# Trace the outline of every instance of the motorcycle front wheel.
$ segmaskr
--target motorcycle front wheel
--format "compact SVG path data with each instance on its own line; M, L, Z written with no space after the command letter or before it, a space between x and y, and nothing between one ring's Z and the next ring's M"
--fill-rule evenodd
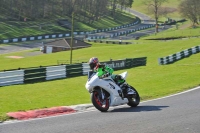
M130 101L126 104L132 107L134 107L138 106L138 105L140 102L140 98L139 94L135 88L131 86L131 90L132 88L135 92L135 94L133 95L128 96L128 101Z
M91 100L93 104L96 108L97 109L102 112L106 112L109 108L109 98L108 97L104 97L104 99L102 99L102 94L98 91L93 91L91 94Z

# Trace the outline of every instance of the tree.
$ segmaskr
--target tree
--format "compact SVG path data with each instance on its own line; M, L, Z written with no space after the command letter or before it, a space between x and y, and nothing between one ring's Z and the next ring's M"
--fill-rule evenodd
M121 12L124 6L125 8L128 7L132 7L132 5L134 1L132 0L118 0L117 2L120 6L121 4Z
M44 18L49 18L49 17L53 18L54 16L71 17L72 12L77 12L74 14L75 19L82 20L82 21L92 23L92 22L100 19L100 18L109 14L109 10L111 13L113 18L117 17L116 16L117 5L122 5L125 7L129 6L128 7L132 5L133 0L0 0L0 12L1 18L6 19L19 20L23 20L23 18L27 18L29 20L34 20Z
M117 4L117 0L111 0L112 11L111 12L112 17L115 19L115 15Z
M196 23L197 25L200 18L200 8L199 10L200 5L200 1L198 0L183 0L180 4L179 6L179 10L182 16L183 16L191 20L193 27Z
M161 5L165 2L167 2L167 0L143 0L144 4L148 6L148 9L152 9L153 10L149 10L152 15L153 13L154 17L156 26L155 27L155 31L157 34L158 30L158 24L159 14L159 10L161 10Z

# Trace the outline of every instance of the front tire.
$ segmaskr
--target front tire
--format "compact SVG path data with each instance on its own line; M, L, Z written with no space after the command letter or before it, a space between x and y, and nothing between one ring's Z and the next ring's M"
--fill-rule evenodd
M102 112L107 112L107 110L108 110L110 105L109 104L109 98L107 97L106 96L103 100L102 98L101 94L102 95L99 91L93 91L91 94L91 100L93 104L96 108L97 109Z
M128 101L130 101L126 104L132 107L134 107L138 106L140 102L140 98L139 94L136 89L131 86L130 85L131 89L132 89L136 92L135 93L134 95L129 95L128 97Z

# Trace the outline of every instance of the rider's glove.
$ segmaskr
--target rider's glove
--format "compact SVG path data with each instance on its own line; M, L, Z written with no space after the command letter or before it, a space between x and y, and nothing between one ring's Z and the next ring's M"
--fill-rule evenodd
M105 76L106 77L110 76L110 73L106 73Z
M103 75L99 78L104 78L110 76L110 73L107 73Z

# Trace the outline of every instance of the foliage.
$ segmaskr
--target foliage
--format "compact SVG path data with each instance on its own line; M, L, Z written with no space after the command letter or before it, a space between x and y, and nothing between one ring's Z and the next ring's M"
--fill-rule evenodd
M144 4L148 6L147 7L152 9L151 12L152 10L152 14L154 14L155 24L158 25L158 21L159 17L160 13L159 15L159 10L161 10L161 5L168 0L144 0ZM158 32L158 26L154 27L156 28L156 32Z
M2 39L13 38L23 36L33 36L37 35L48 34L65 33L70 32L70 29L67 29L61 26L65 26L63 25L58 25L57 21L61 19L66 19L66 17L61 17L57 16L53 18L49 18L32 21L23 22L21 21L12 21L0 22L0 40ZM116 12L116 18L118 19L114 20L111 16L105 16L99 20L92 23L91 24L77 19L79 18L75 18L75 22L74 29L76 31L91 31L96 29L100 29L113 27L120 26L126 24L132 23L134 21L135 17L135 16L129 14L118 10ZM71 20L70 18L67 19Z
M145 39L161 39L161 40L163 39L164 40L168 38L168 39L172 38L171 39L175 38L180 39L195 37L199 37L200 33L200 27L198 26L195 28L192 27L192 28L189 27L188 29L188 25L190 25L190 23L186 22L181 24L179 23L177 23L176 26L175 26L172 28L168 30L161 32L158 33L150 36L146 36L142 38ZM181 28L179 29L177 29L177 26ZM185 27L186 25L186 29ZM183 26L183 30L182 28Z
M6 19L13 20L21 20L23 21L28 20L32 20L44 18L47 18L58 15L61 16L71 16L73 11L75 14L80 20L83 15L83 19L92 22L101 18L102 16L110 14L109 11L110 3L111 1L112 4L113 0L65 0L15 0L0 0L0 15L5 17ZM125 7L129 6L130 8L131 4L132 6L133 0L114 0L114 2L112 5L116 7L116 4L118 4ZM111 12L115 12L116 8L114 8Z
M161 11L158 11L162 13L160 17L159 16L159 21L166 21L167 18L170 18L175 20L180 19L181 19L181 17L178 11L178 5L179 5L181 1L179 0L168 0L168 1L162 4ZM147 9L147 5L145 5L143 0L134 0L134 2L132 6L133 9L148 15L152 16L153 19L154 17L152 13L150 14L149 9ZM164 15L163 13L164 11Z
M191 20L193 24L193 27L196 23L197 25L199 20L200 22L200 7L199 9L200 5L200 1L198 0L183 0L180 4L179 6L180 14L185 17Z

